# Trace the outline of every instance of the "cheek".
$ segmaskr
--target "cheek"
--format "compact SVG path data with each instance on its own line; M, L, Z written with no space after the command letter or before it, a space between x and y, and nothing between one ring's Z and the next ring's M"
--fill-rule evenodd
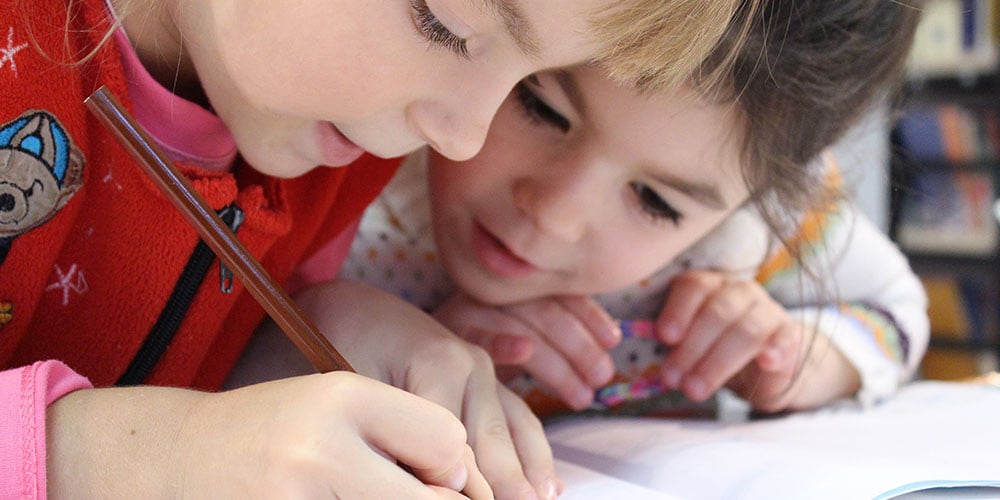
M511 186L525 168L531 168L538 163L522 153L525 149L500 141L488 139L486 143L475 157L463 162L455 162L447 159L432 151L429 157L429 187L435 203L463 199L480 206L494 205L503 200L509 200ZM496 138L492 132L489 137Z
M614 232L608 232L601 243L586 260L587 277L590 282L591 293L604 293L614 291L637 283L647 278L674 260L687 246L688 238L672 229L652 228L648 225L619 223Z
M429 153L428 174L428 191L431 197L432 204L436 207L448 207L460 202L468 192L475 190L476 177L472 173L476 166L474 159L467 162L455 162L447 159L432 151Z
M366 116L387 106L405 87L398 83L411 74L421 74L412 66L421 61L412 61L399 57L400 47L387 46L391 41L380 44L363 30L331 30L320 25L304 26L297 22L303 15L292 19L284 19L281 25L261 28L262 32L254 37L241 36L224 44L222 57L233 83L250 104L277 114L340 120L356 116ZM269 40L284 40L280 43L273 43Z
M601 285L601 292L612 291L638 282L648 277L671 261L676 257L677 252L652 251L652 246L622 244L603 258L599 269L594 269L598 276L604 275ZM610 273L606 270L615 270Z

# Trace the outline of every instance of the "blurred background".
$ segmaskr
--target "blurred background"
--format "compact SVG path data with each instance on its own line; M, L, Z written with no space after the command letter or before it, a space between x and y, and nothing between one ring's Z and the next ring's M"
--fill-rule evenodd
M932 342L921 369L922 378L951 380L966 378L997 370L1000 353L1000 248L998 244L1000 148L1000 73L998 53L1000 34L1000 0L926 0L922 18L909 59L907 82L894 107L888 102L874 110L834 148L844 169L847 186L862 210L900 245L924 283L930 300Z

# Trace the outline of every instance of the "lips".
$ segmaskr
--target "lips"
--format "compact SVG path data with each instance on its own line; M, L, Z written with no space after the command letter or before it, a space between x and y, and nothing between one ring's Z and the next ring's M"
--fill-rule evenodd
M332 123L326 122L320 122L318 128L318 137L319 149L323 164L329 166L336 167L348 165L356 160L364 153L363 149L351 141L338 130Z
M473 229L472 240L472 245L474 253L482 265L490 271L500 277L510 279L525 277L538 271L537 267L513 253L495 236L476 222Z

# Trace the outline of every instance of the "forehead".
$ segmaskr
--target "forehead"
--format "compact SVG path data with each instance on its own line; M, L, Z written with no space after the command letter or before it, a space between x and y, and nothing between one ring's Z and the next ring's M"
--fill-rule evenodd
M591 60L601 49L594 34L593 20L619 3L607 0L450 0L470 4L498 19L508 32L512 34L512 39L519 50L547 67L567 66Z
M741 174L741 155L744 127L738 107L733 103L712 103L700 97L690 89L682 88L666 92L640 95L635 89L619 85L611 81L598 66L575 68L567 73L576 83L581 105L586 108L585 126L590 140L599 143L607 153L622 157L628 164L651 170L717 184L727 199L741 199L746 191Z

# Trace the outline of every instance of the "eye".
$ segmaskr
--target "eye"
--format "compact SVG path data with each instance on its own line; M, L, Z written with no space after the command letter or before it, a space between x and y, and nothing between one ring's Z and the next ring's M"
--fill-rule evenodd
M464 58L469 58L466 40L459 37L442 24L424 0L411 0L410 2L415 26L420 35L433 44L443 47Z
M564 133L570 131L570 123L568 119L556 111L542 100L529 86L525 81L521 81L515 87L513 91L518 103L528 119L534 123L555 127ZM529 76L529 80L535 78Z
M675 226L678 225L683 215L675 209L650 187L640 182L633 182L630 185L637 198L643 212L650 216L655 220L670 220Z

